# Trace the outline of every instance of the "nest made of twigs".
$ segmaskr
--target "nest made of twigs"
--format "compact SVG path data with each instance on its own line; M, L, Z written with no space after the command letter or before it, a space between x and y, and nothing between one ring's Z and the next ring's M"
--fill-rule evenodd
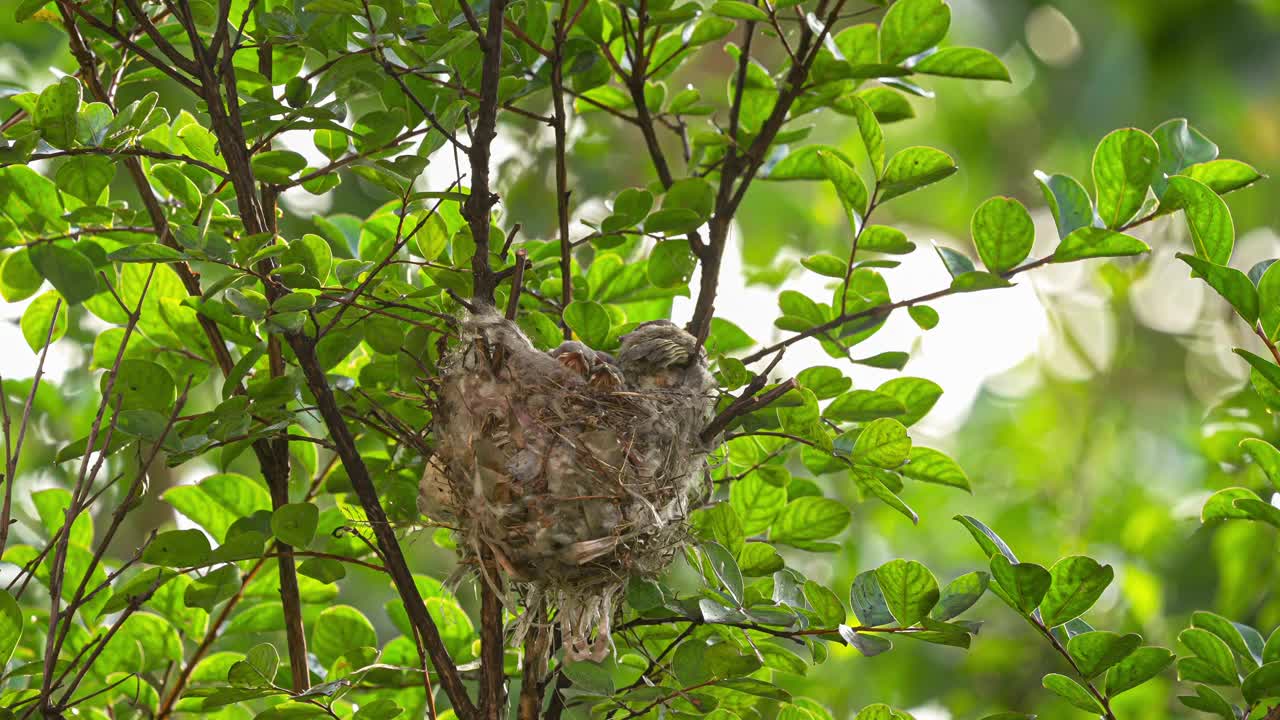
M615 599L630 577L654 575L666 567L686 537L689 506L703 491L707 445L698 437L712 415L714 383L693 337L668 322L647 323L623 338L618 360L571 342L548 354L537 350L512 321L488 312L464 319L459 347L442 361L434 428L436 447L421 483L420 503L427 516L447 519L462 535L461 551L472 558L487 550L510 580L523 590L525 608L544 603L555 607L572 656L599 656L606 641Z

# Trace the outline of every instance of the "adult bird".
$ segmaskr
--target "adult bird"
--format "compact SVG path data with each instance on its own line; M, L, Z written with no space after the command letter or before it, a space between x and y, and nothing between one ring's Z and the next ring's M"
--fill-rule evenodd
M617 359L626 381L635 389L672 388L680 386L685 380L688 369L701 357L695 337L669 320L656 320L643 323L621 338L621 343Z

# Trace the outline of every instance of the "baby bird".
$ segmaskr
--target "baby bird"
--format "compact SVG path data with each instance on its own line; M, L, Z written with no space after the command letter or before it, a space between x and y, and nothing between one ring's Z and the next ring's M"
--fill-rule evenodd
M585 380L589 377L595 364L594 359L596 353L581 342L573 341L566 341L548 353L563 366L577 376Z
M672 388L680 383L687 368L701 356L696 353L697 339L669 320L656 320L641 324L621 339L618 361L625 377L633 386L641 389L654 388Z
M613 392L623 389L625 381L621 371L611 357L604 353L597 353L597 361L591 372L587 383L592 387L605 392Z

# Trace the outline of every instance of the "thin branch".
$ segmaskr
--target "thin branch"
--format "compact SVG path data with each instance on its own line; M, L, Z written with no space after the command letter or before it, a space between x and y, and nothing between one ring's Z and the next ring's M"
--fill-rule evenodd
M475 126L471 134L471 146L467 154L471 168L472 187L462 212L469 225L475 245L472 261L473 287L472 299L474 303L493 306L497 280L490 265L490 213L497 199L491 190L490 171L491 145L496 136L496 124L499 107L499 89L503 51L503 21L507 0L490 0L488 24L482 43L484 53L481 70L480 97Z

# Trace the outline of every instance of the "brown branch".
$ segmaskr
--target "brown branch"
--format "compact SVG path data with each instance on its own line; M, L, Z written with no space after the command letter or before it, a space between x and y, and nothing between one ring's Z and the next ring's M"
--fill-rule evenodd
M516 252L515 268L512 278L512 286L505 315L506 319L513 321L517 319L520 298L523 287L524 274L527 261L527 250L521 249Z
M62 309L62 298L57 298L37 364L20 423L17 439L11 452L9 447L10 429L10 420L7 408L7 397L0 382L0 396L4 396L3 427L6 444L6 467L4 480L5 484L3 503L3 508L0 512L0 554L5 549L11 524L12 494L22 447L29 424L31 411L44 373L44 367L57 323L58 312Z
M559 19L555 23L554 51L550 56L551 70L550 84L554 118L552 124L554 139L555 173L555 191L560 250L561 292L561 308L566 307L572 302L573 294L572 259L572 247L569 234L569 196L567 169L567 122L564 98L563 69L565 43L567 30L569 1L565 0L561 4ZM560 322L565 340L572 339L572 330L562 316Z
M497 280L490 264L490 213L497 199L491 190L490 171L491 145L496 135L496 124L499 107L499 88L503 50L503 21L507 0L490 0L487 31L482 40L484 54L481 71L480 97L475 126L471 134L471 146L468 152L472 178L471 191L463 207L462 213L472 232L475 248L472 260L473 288L472 301L479 305L493 306Z
M701 267L699 292L689 330L702 343L708 335L719 281L719 276L729 228L743 195L765 160L768 149L783 126L793 104L803 93L806 80L830 30L846 0L837 0L817 33L809 24L802 25L802 34L797 54L803 61L792 64L785 77L785 89L780 94L771 112L744 155L738 155L736 149L736 116L731 114L730 145L721 173L714 214L709 224L708 246L698 253ZM739 87L744 81L749 59L746 47L739 57ZM734 106L740 105L741 99L736 85ZM815 14L821 17L825 6L825 0L819 6ZM749 31L755 24L749 23Z
M100 155L108 157L120 155L127 156L146 157L155 159L180 162L199 167L224 178L227 172L215 166L187 155L169 153L138 147L115 148L93 147L80 147L32 154L28 160L51 159L61 157L88 155ZM1 167L18 163L4 163Z
M463 720L475 720L476 710L435 624L430 617L387 517L381 506L377 489L344 418L328 381L316 357L314 339L294 334L287 337L339 456L367 516L387 569L402 600L411 623L419 635L444 688L458 716Z
M491 552L486 546L482 546L480 552L480 577L478 581L481 597L481 668L479 720L499 720L505 715L507 701L506 697L504 660L505 654L505 644L503 630L502 578Z

